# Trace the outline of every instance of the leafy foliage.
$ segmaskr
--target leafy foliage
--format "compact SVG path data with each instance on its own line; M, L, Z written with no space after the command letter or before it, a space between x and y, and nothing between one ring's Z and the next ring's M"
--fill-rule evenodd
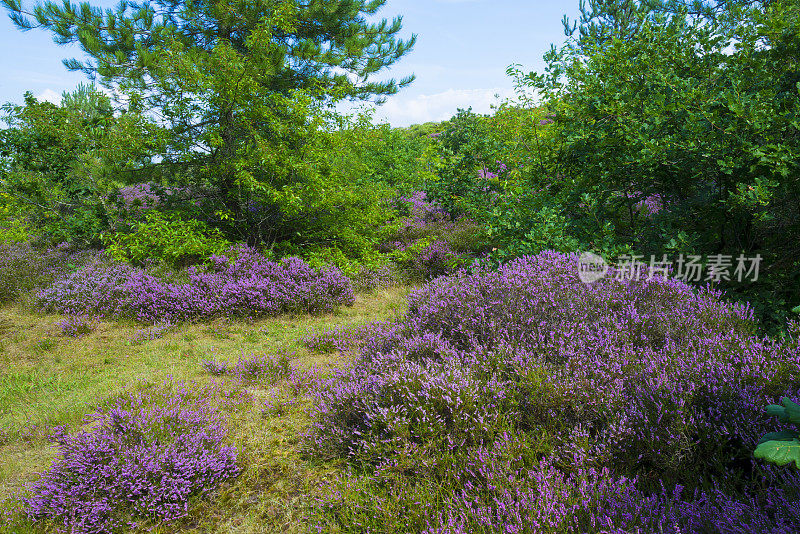
M404 41L396 37L401 28L401 20L369 22L386 0L327 0L308 3L283 0L244 2L237 0L215 4L153 0L135 6L126 3L106 12L86 3L78 5L48 2L35 6L29 18L17 0L5 0L14 21L22 29L41 27L53 31L56 43L78 43L90 59L86 62L67 60L67 67L97 76L101 82L126 95L132 109L158 113L167 130L159 167L170 170L168 179L210 188L214 193L219 225L229 239L270 246L285 240L297 240L297 222L321 221L308 231L315 233L326 227L339 203L355 204L352 185L344 189L345 176L332 176L323 169L326 156L319 151L326 141L321 132L327 127L323 104L347 98L364 99L393 94L414 79L371 81L374 75L396 62L412 48L416 37ZM336 224L336 230L346 232L347 224Z
M0 131L0 194L7 203L4 208L12 219L19 222L25 221L40 237L53 243L68 241L81 245L97 244L99 235L108 224L109 194L147 161L158 146L158 129L136 113L114 114L108 97L91 86L80 86L76 91L64 95L60 107L45 101L39 102L30 93L26 94L24 106L7 105L3 107L8 128Z
M200 220L183 220L175 216L165 216L157 212L150 212L145 215L145 221L138 225L135 231L129 234L115 234L105 239L106 251L114 258L121 261L125 260L141 265L148 260L160 261L175 267L186 266L208 258L215 254L221 254L232 245L224 239L220 230L209 227Z
M567 27L570 36L564 46L546 54L546 73L528 75L512 67L520 92L534 88L542 94L553 116L554 150L545 160L552 175L563 176L561 190L573 192L563 197L572 226L598 229L592 217L608 225L612 239L649 255L670 251L691 254L761 254L769 271L759 282L745 287L727 284L740 298L753 300L759 314L770 318L773 325L784 320L788 303L797 301L798 205L797 163L800 152L797 119L800 108L797 39L800 17L796 1L701 3L689 6L679 2L638 2L619 0L612 2L589 2L577 22ZM640 208L647 202L659 204L656 210ZM592 210L580 210L581 202Z

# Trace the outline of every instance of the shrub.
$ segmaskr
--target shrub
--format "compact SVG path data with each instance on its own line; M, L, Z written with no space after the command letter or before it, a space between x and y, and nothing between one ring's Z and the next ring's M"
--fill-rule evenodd
M170 283L148 274L145 270L122 264L108 265L93 263L48 286L38 294L38 302L44 310L79 312L108 317L125 317L152 324L197 319L207 319L222 315L275 315L287 313L320 313L332 310L337 306L353 304L354 297L349 280L336 269L315 271L299 258L288 258L278 262L268 261L255 250L243 246L229 250L229 256L218 255L210 257L210 265L203 268L191 267L187 272L189 281L185 283Z
M26 220L12 207L9 196L0 193L0 244L11 244L27 242L31 236L31 229Z
M106 238L107 252L116 259L121 261L126 260L141 265L150 260L161 262L177 267L193 264L225 250L230 247L230 243L224 239L220 230L211 228L201 221L195 219L183 220L176 216L168 216L155 211L148 211L145 216L145 221L137 226L134 232L127 234L118 233Z
M439 204L428 200L425 192L418 191L407 197L400 198L401 207L411 214L392 227L388 237L381 247L405 272L412 279L428 279L452 272L470 263L472 257L486 248L485 234L476 223L464 217L454 220L442 208Z
M760 408L778 395L796 397L800 363L796 341L757 337L752 308L724 301L715 290L694 290L685 283L656 275L638 280L617 280L613 267L604 279L587 286L577 278L577 256L546 252L502 265L497 271L481 269L438 278L410 293L408 315L400 322L377 324L364 334L354 361L313 391L315 420L307 436L310 450L328 456L349 458L357 478L339 486L330 503L328 520L341 525L356 517L374 526L397 520L390 510L404 510L402 530L439 532L522 531L549 532L654 532L662 526L681 532L733 532L740 524L743 532L790 532L800 530L800 516L786 504L800 496L800 475L755 462L751 450L771 425ZM357 488L388 488L385 502L357 498ZM497 458L511 436L517 436L522 443Z
M197 193L185 187L166 187L156 183L147 182L130 185L120 188L117 195L117 200L126 214L140 216L151 210L168 207L172 204L189 202L196 203L198 199L192 199Z
M73 532L118 532L134 521L154 518L165 521L177 519L187 515L190 497L214 489L222 482L238 474L236 449L225 444L227 432L222 419L210 402L214 392L208 388L192 393L180 384L125 395L107 407L89 415L86 422L97 422L99 427L68 436L63 430L53 437L60 450L60 458L30 487L31 494L23 500L26 514L34 520L51 520L58 526Z
M98 323L97 319L80 315L72 315L58 323L58 326L64 335L77 338L89 334L97 328Z

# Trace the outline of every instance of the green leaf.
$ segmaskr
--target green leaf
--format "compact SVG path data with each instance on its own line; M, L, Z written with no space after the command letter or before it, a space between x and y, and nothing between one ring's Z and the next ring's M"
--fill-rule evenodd
M800 305L798 306L797 306L791 310L794 313L800 313Z
M759 444L765 443L769 441L791 441L791 440L799 437L797 432L793 431L780 431L776 432L771 432L766 434L759 440Z
M796 423L800 423L800 406L792 401L788 397L784 397L780 400L785 408L786 413L791 422Z
M755 457L777 465L782 466L794 462L796 467L800 468L800 440L796 438L790 440L773 440L762 443L758 445L754 452Z
M782 422L788 422L788 417L784 407L779 405L768 405L765 409L766 413L769 415L778 417Z

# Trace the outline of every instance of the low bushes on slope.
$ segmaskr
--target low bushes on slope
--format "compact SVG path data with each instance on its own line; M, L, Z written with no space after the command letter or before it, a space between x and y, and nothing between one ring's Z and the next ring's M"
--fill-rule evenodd
M288 258L278 262L269 261L252 249L242 246L231 249L228 256L218 255L211 257L209 266L188 268L188 283L171 283L149 274L145 270L123 264L94 263L53 283L37 295L42 309L75 314L94 314L109 317L125 317L148 323L169 322L208 318L220 315L271 315L306 312L319 313L329 311L340 305L353 304L354 296L349 280L336 269L317 271L298 258Z

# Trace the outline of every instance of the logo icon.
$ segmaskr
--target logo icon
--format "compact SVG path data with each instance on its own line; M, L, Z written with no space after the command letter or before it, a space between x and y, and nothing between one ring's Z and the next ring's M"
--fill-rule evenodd
M609 268L609 266L601 256L590 252L582 252L579 256L577 261L578 267L578 277L584 283L589 284L601 279L605 276Z

